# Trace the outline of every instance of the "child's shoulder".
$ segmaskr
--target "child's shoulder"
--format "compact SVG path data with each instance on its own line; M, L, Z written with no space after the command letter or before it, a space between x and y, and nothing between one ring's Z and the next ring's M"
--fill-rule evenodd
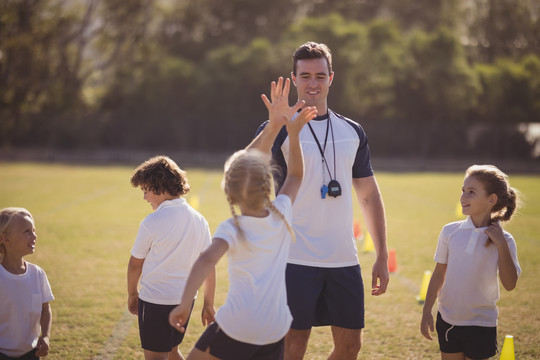
M455 221L447 224L443 226L442 231L442 233L451 233L455 231L461 227L465 222L467 220L458 220L460 221Z

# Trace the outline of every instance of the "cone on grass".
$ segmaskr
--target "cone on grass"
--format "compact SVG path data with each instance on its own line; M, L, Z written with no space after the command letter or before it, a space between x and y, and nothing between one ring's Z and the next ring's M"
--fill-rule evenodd
M196 210L198 210L199 206L199 199L197 195L192 195L189 200L189 204Z
M499 360L515 360L514 344L512 335L506 335L503 345L503 346Z
M366 252L374 252L375 250L374 244L370 234L367 231L364 237L364 247L363 251Z
M355 219L353 226L353 228L354 236L356 240L360 240L363 238L363 234L361 225L360 221L356 220Z
M431 271L427 270L424 273L419 294L417 297L418 302L421 304L425 302L427 291L429 284L431 276Z
M462 212L462 207L460 202L458 200L457 206L456 204L455 215L458 219L460 219L464 218L464 216Z
M389 271L390 273L394 273L397 272L398 267L397 265L396 250L394 249L389 249L388 266Z

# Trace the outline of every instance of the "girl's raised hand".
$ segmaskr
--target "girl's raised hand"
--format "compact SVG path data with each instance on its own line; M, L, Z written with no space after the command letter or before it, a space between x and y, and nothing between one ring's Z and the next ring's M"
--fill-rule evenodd
M279 128L285 125L285 118L291 119L298 110L304 105L304 101L298 101L294 106L290 107L289 103L290 79L283 80L280 76L276 84L274 80L271 84L271 100L269 100L265 94L260 95L269 113L269 121L271 126L279 127Z
M303 126L311 120L317 116L317 110L315 106L310 106L302 109L294 119L292 119L287 116L284 117L284 121L287 128L287 133L299 133Z

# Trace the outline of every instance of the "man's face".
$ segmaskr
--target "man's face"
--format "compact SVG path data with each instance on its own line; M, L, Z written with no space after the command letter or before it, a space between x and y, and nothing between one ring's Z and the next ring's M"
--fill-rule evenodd
M317 115L322 115L326 113L327 109L327 97L329 92L329 88L332 82L334 73L333 72L329 74L328 65L325 58L319 58L315 59L297 60L296 75L292 74L292 80L297 89L298 97L299 100L304 100L307 106L317 106Z

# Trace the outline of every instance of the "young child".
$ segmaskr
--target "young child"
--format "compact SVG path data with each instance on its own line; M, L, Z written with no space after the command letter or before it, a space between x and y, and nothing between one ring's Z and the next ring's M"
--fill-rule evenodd
M298 134L304 124L316 115L315 107L306 107L292 121L287 120L303 105L299 102L293 107L288 107L288 85L282 90L283 80L279 79L278 84L272 83L272 104L263 96L270 115L270 122L279 126L285 122L290 138L291 150L288 156L289 165L286 180L275 200L271 202L272 176L269 156L255 150L241 150L232 155L225 164L225 172L222 184L232 211L232 217L218 226L211 245L197 260L191 272L180 305L170 313L170 324L183 332L189 315L190 300L208 273L228 250L229 282L229 291L224 305L218 309L215 323L208 327L196 344L188 359L283 359L284 337L289 329L292 318L287 304L285 284L285 269L290 243L294 238L292 224L292 206L303 177L303 160ZM241 215L236 215L235 206L239 207Z
M437 263L428 286L421 324L421 333L428 339L432 339L430 332L434 331L432 308L438 296L438 312L436 326L442 359L487 359L497 353L497 330L498 310L496 304L500 296L498 277L506 290L510 291L515 288L521 269L518 262L516 244L511 234L503 230L499 222L510 220L517 206L517 193L509 184L506 174L494 166L488 165L474 165L467 169L462 190L461 203L463 214L469 216L466 220L451 223L443 227L440 234L434 259Z
M0 274L0 359L19 359L30 360L49 355L49 343L52 320L52 314L49 302L54 299L46 274L39 266L25 261L23 257L34 253L37 237L33 218L29 211L23 208L10 207L0 210L0 257L1 261Z
M178 348L183 339L184 334L169 326L168 315L173 308L179 304L190 269L201 252L209 246L211 237L207 221L182 198L190 189L186 174L176 163L166 156L157 156L148 160L135 169L130 182L135 187L140 187L144 194L144 199L150 203L154 211L142 221L132 250L127 272L128 294L128 308L131 313L138 315L141 344L146 359L184 359ZM209 270L204 289L204 304L202 312L203 326L214 321L214 310L215 272ZM193 293L189 303L190 314L197 293ZM140 278L140 292L136 289Z

